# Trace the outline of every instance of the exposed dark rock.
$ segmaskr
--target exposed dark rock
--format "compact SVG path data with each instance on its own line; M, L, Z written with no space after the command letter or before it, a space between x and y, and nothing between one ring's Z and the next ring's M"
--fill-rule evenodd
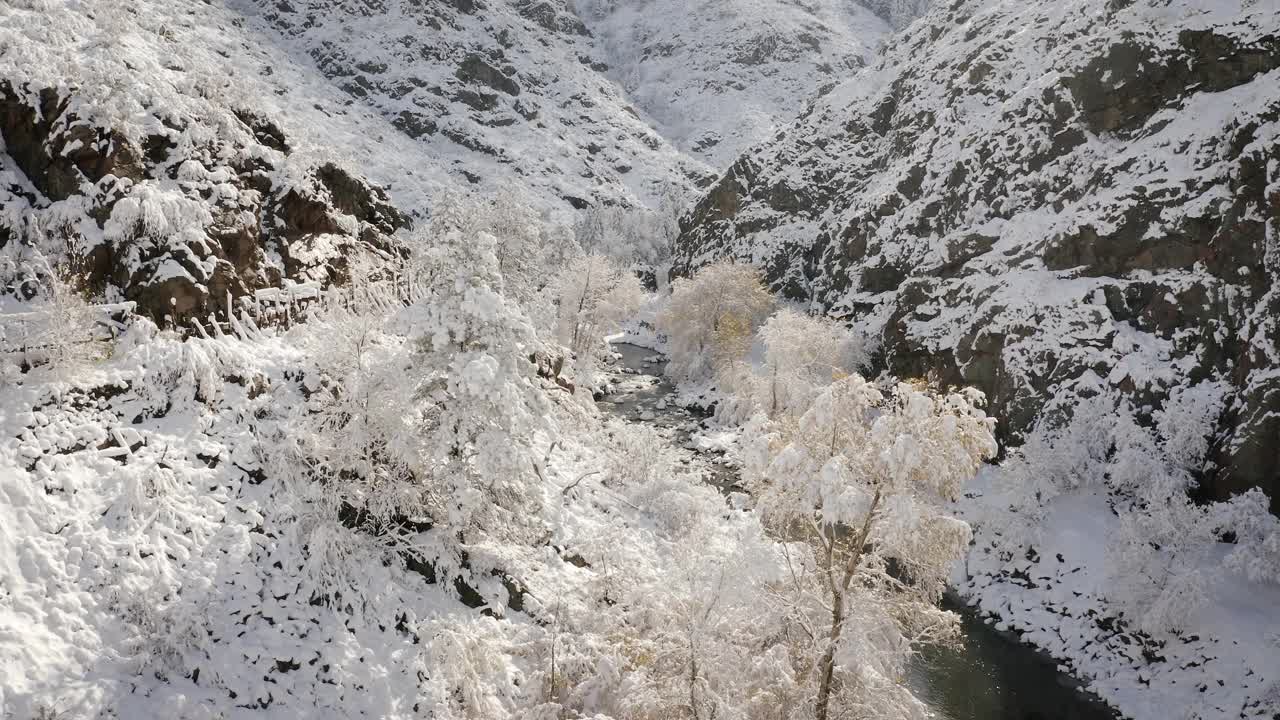
M136 180L143 178L142 152L119 133L99 128L67 111L70 98L51 88L35 90L15 87L8 81L0 81L0 135L4 138L7 152L35 187L50 200L61 200L81 193L83 183L93 184L108 175Z
M391 236L410 221L388 202L385 192L329 162L310 169L298 186L273 189L274 158L283 158L290 146L278 125L252 110L236 110L233 115L245 126L244 145L184 148L178 157L177 127L149 135L138 145L118 130L96 126L68 112L75 91L33 90L0 83L0 128L6 152L42 196L20 200L37 206L72 198L103 231L80 257L71 257L87 291L100 294L112 285L142 313L162 322L167 317L178 323L212 314L225 315L228 296L234 299L287 280L337 283L345 281L348 257L361 248L383 253L400 251ZM183 218L184 227L152 227L117 211L125 199L135 208L151 201L156 192L175 193L208 209L210 219ZM216 192L201 177L223 164L232 181ZM63 235L71 246L84 243L75 224L56 224L43 231ZM27 242L28 227L11 228L0 223L1 240ZM157 180L178 180L178 189L153 187ZM0 188L0 206L17 194ZM264 247L274 248L279 261L268 262Z
M460 81L467 83L475 83L483 85L511 96L520 95L520 87L513 79L492 65L479 55L471 54L460 65L455 74Z
M264 116L250 110L235 110L235 116L249 128L258 142L265 146L281 152L288 153L290 149L284 132L275 122Z
M500 105L498 95L493 93L477 92L466 89L458 89L454 95L454 99L476 110L483 111L489 111L497 109Z
M1183 52L1163 55L1157 49L1134 40L1123 40L1110 46L1105 54L1095 57L1076 76L1067 78L1066 83L1089 128L1095 132L1132 130L1142 126L1159 109L1173 105L1191 88L1212 92L1219 92L1248 82L1259 74L1280 66L1280 38L1268 36L1253 39L1246 45L1234 38L1218 34L1211 30L1182 30L1176 38Z
M543 28L550 31L584 36L589 34L587 29L580 19L570 12L563 12L557 9L552 3L545 0L520 0L516 7L519 13L524 17L534 22Z
M384 190L350 174L343 168L332 163L327 163L316 169L316 176L328 190L334 206L340 212L355 216L357 220L370 225L387 235L401 228L411 227L411 221L390 203Z
M426 135L434 135L438 128L437 124L422 114L409 111L401 111L392 121L393 126L415 139Z

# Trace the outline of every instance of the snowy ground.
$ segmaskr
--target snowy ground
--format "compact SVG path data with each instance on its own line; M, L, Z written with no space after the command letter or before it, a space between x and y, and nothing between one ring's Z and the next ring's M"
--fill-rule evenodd
M1002 563L997 549L976 545L956 580L961 595L990 615L997 628L1017 631L1024 639L1060 659L1065 669L1088 682L1088 688L1136 720L1164 720L1170 718L1280 718L1280 586L1253 583L1233 573L1208 588L1209 600L1188 622L1186 631L1153 636L1133 630L1109 600L1107 547L1116 533L1117 519L1098 490L1084 489L1053 500L1033 553ZM961 509L962 516L985 517L999 493L997 467L985 471ZM1220 544L1210 556L1210 562L1220 563L1232 546Z
M636 594L662 583L678 548L640 507L680 507L685 491L715 495L689 479L674 479L667 488L619 488L610 480L608 441L592 404L547 387L558 422L570 423L575 432L533 439L540 452L537 522L548 530L543 542L470 549L503 554L500 562L520 569L524 612L512 612L500 601L471 608L449 588L430 582L372 538L326 519L314 496L279 473L308 374L315 372L314 342L332 342L331 330L303 325L288 333L269 330L210 340L131 332L103 359L60 390L37 373L5 388L0 411L0 716L5 718L454 717L510 717L513 707L537 698L547 641L546 618L553 614L584 657L605 644L591 629L608 609L594 604L614 573L623 572ZM508 593L477 576L485 596ZM356 606L332 601L335 587Z

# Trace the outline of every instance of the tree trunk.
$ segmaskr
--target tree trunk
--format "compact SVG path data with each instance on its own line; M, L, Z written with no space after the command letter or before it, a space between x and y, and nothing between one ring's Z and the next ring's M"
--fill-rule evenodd
M592 267L589 261L587 265L583 288L578 305L573 334L571 341L571 349L576 351L581 327L582 325L581 317L588 295L591 290L591 281Z
M821 676L816 702L816 720L828 720L830 697L833 686L834 676L834 656L837 643L842 632L844 619L843 598L837 598L833 604L832 615L832 623L828 646L820 660Z
M689 687L689 700L691 715L694 720L700 720L696 696L696 688L698 677L698 669L696 655L691 636L690 641L690 654L691 660L690 664Z
M856 574L873 522L875 512L881 499L881 492L877 489L851 553L846 565L844 575L839 587L835 587L833 577L832 620L828 646L823 654L819 664L821 675L816 701L815 720L828 720L830 699L834 683L834 657L837 645L843 630L845 596L853 578ZM828 567L829 577L833 568Z
M778 372L776 364L772 369L771 382L771 400L770 417L775 417L777 413L778 407L777 378Z

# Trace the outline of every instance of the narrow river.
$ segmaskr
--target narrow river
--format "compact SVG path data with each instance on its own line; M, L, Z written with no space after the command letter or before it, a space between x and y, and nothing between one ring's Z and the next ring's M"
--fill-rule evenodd
M975 611L955 601L950 608L962 616L963 639L955 649L930 649L920 655L913 665L909 680L914 692L944 720L1114 720L1116 714L1091 695L1076 690L1077 680L1057 671L1055 664L1035 649L994 630L980 620ZM612 347L620 356L615 365L613 391L599 403L607 412L630 421L650 424L668 434L673 443L684 448L701 419L673 402L674 385L663 375L664 362L652 350L619 342ZM701 456L711 469L709 481L724 489L734 488L737 477L731 468L718 462L714 456Z

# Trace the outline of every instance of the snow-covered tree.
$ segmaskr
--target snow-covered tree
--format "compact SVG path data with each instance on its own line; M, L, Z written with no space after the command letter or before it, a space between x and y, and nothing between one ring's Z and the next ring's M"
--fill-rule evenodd
M782 621L765 601L769 584L782 579L781 554L754 514L730 509L724 497L682 466L672 445L659 431L618 422L607 426L610 464L605 467L601 486L626 506L644 510L646 534L656 540L655 554L640 556L628 551L624 539L636 530L620 527L618 538L595 543L588 555L593 563L613 569L618 577L599 586L611 602L598 614L603 623L596 631L610 638L616 659L625 665L626 674L612 707L596 709L623 718L732 718L767 717L789 708L785 700L794 697L786 647L772 637Z
M692 278L675 280L672 285L672 293L667 305L658 318L658 331L666 335L669 356L668 372L681 380L700 380L709 377L714 369L741 359L748 349L756 329L773 308L773 299L761 282L758 271L753 266L722 262L703 267Z
M800 414L806 410L815 394L835 380L852 372L858 359L852 334L834 322L824 318L809 316L789 308L783 308L768 319L758 332L759 343L762 347L762 357L759 366L749 361L736 362L721 372L721 380L734 394L723 406L736 417L744 419L758 410L772 418L784 413Z
M1254 492L1221 503L1199 504L1190 497L1207 464L1212 440L1227 390L1221 382L1205 381L1173 390L1161 406L1146 417L1099 381L1093 395L1070 406L1068 419L1053 425L1058 413L1050 412L1006 466L1008 507L988 507L981 521L988 538L1010 557L1019 557L1022 547L1034 547L1053 498L1093 486L1105 492L1119 520L1107 551L1109 598L1145 631L1162 632L1186 627L1220 579L1224 567L1262 580L1277 561L1274 519ZM1237 539L1226 566L1213 560L1216 543L1228 532Z
M1207 461L1216 423L1224 404L1225 386L1219 382L1207 381L1175 389L1161 408L1152 413L1153 427L1144 427L1133 420L1133 412L1122 413L1118 422L1112 422L1114 448L1107 467L1107 482L1121 522L1109 550L1112 599L1129 612L1144 630L1154 632L1183 629L1206 603L1225 570L1239 571L1253 581L1280 582L1280 523L1268 510L1268 501L1257 489L1220 503L1199 504L1190 496ZM1214 559L1216 544L1227 534L1234 536L1236 545L1223 565Z
M810 552L796 561L787 599L799 632L815 716L822 720L832 716L833 706L877 710L869 716L884 717L918 707L907 698L893 695L909 651L917 643L949 637L955 630L956 617L936 609L951 563L965 553L970 535L968 525L944 512L943 503L954 501L984 459L994 455L993 421L976 408L981 396L975 390L937 395L900 383L888 397L856 374L825 387L802 417L791 423L753 422L757 434L745 470L763 516L780 536L799 539Z
M658 190L655 207L592 206L578 214L574 229L578 240L587 252L605 255L646 275L656 290L665 290L679 231L679 218L688 200L683 189L673 184L666 184Z
M620 322L634 314L643 300L643 290L635 275L609 258L601 255L587 255L571 261L559 275L555 282L556 331L558 340L577 356L581 368L589 372L604 349L604 337L616 330Z
M577 254L577 244L568 228L548 220L530 205L524 193L513 186L505 186L492 196L478 197L446 193L434 209L430 231L433 244L453 231L463 238L473 238L483 231L494 239L493 252L497 262L497 271L503 277L503 293L515 302L528 303L563 265L564 260Z
M431 559L448 574L461 573L461 551L454 538L467 538L472 567L497 562L483 551L483 537L520 537L536 519L534 497L527 488L534 475L532 435L546 413L545 398L534 382L534 367L527 358L539 347L531 324L517 306L501 294L502 282L492 236L484 232L473 238L451 237L464 257L444 277L437 293L415 309L420 330L410 370L419 380L419 402L424 405L419 433L421 469L429 495L428 516L439 526L432 534L438 544Z
M442 582L459 578L495 603L506 592L488 570L501 569L500 550L487 544L493 539L517 536L537 520L535 499L525 485L533 478L532 434L545 412L528 357L539 344L519 307L503 295L494 238L485 232L467 239L455 232L445 235L418 267L429 284L413 306L389 315L383 303L343 303L329 308L296 332L315 364L302 381L308 401L292 420L287 438L296 452L277 458L275 472L303 481L298 492L312 507L301 514L310 530L305 542L317 560L315 576L335 578L327 560L364 556L349 546L348 527L380 538L384 548L429 564Z

